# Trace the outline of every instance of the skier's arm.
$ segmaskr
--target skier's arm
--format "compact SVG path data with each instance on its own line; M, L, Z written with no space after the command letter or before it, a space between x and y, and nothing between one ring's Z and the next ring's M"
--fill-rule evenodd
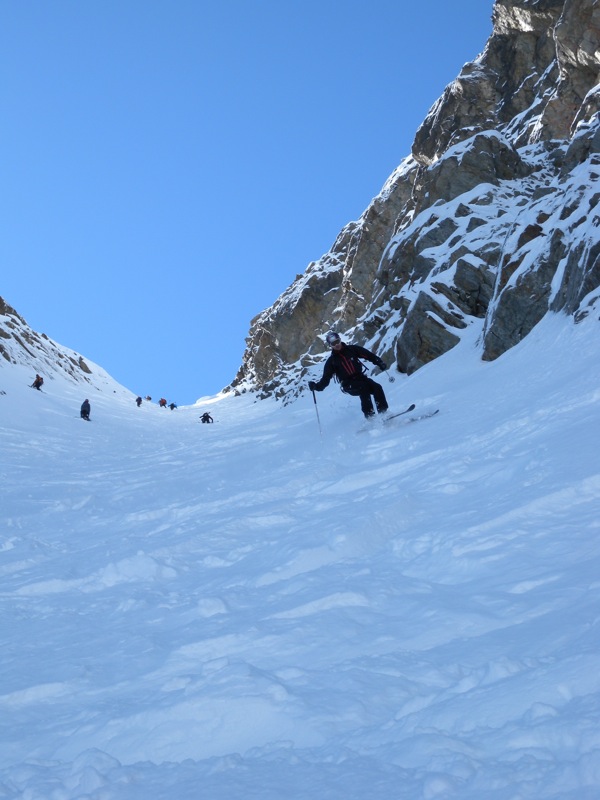
M357 345L356 349L360 358L367 360L374 364L382 370L387 370L387 364L383 360L373 353L365 348Z
M308 383L310 391L321 391L328 386L330 382L333 375L333 366L328 359L325 365L321 379L317 382L311 381Z

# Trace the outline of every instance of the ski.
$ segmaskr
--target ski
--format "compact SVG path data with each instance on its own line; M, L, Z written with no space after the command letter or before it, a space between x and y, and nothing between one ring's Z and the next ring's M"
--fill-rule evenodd
M411 417L407 418L404 422L408 424L414 422L432 417L439 413L440 408L436 410Z
M401 416L414 410L416 406L413 402L408 408L403 411L390 415L389 415L384 418L384 422L386 422L395 418Z
M387 416L383 417L384 416L373 417L368 420L366 427L361 428L358 432L364 432L368 431L373 430L373 423L380 421L386 424L392 420L405 414L409 413L414 410L416 406L413 402L412 404L403 411Z

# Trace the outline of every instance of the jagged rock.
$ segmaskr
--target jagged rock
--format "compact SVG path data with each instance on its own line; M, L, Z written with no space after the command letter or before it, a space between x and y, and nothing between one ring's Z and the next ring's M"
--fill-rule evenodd
M489 326L485 334L482 358L486 360L493 360L523 339L543 317L548 310L552 280L556 271L557 263L563 258L565 250L561 231L555 231L550 246L544 256L539 261L535 269L524 270L509 286L509 282L518 271L521 263L510 262L505 266L503 279L504 287L494 315L489 321Z
M316 367L325 349L319 336L333 326L350 338L396 360L396 368L409 373L458 344L465 326L479 324L482 359L495 359L527 335L546 313L560 311L580 320L600 305L599 199L600 195L600 8L595 0L496 0L493 7L493 31L482 53L465 67L434 105L415 135L412 152L400 165L358 221L346 225L328 253L313 263L271 307L252 320L243 363L231 387L280 397L293 392L292 385Z
M458 77L446 89L443 95L432 108L416 134L412 150L414 159L427 166L436 162L451 146L469 138L478 131L498 130L522 114L527 116L519 121L522 126L535 116L539 99L553 86L558 74L558 64L552 67L556 54L553 32L565 4L563 0L548 2L497 0L493 12L493 32L482 55L473 62L466 64Z
M584 240L580 242L569 251L566 257L565 266L562 279L553 299L549 306L551 311L561 311L576 316L584 305L586 298L594 292L600 285L600 242L590 243ZM596 227L599 221L597 217Z
M32 379L37 372L47 375L58 371L76 382L92 383L93 372L83 358L66 348L62 349L45 335L35 332L27 323L4 299L0 296L0 354L8 363L26 365L32 370Z
M427 207L440 200L448 201L460 196L485 183L497 185L501 182L525 177L531 171L514 148L502 137L493 132L486 132L474 136L461 146L454 148L427 170L421 172L414 189L421 201L416 206L418 211L421 205Z
M538 136L545 138L567 138L572 131L574 123L580 118L580 110L585 101L588 106L587 113L591 111L589 104L588 94L598 82L598 44L600 37L600 11L595 0L571 0L562 4L562 13L553 30L559 74L559 80L541 115Z
M561 174L564 176L573 170L578 164L582 164L593 154L600 154L600 127L594 125L582 124L576 135L570 142L561 164ZM600 156L594 161L600 166Z
M451 314L426 293L421 292L409 312L401 334L397 341L396 348L396 361L400 371L410 374L454 347L460 341L460 337L452 332L449 328L462 328L466 327L465 323L457 316Z
M25 322L11 306L0 296L0 316L13 317L19 322L24 324ZM11 324L11 323L7 321L7 324Z
M441 283L432 283L432 288L436 291L443 294L457 306L465 314L478 318L484 318L493 294L494 276L491 270L482 261L478 266L464 258L460 258L456 263L456 269L453 283L449 284Z

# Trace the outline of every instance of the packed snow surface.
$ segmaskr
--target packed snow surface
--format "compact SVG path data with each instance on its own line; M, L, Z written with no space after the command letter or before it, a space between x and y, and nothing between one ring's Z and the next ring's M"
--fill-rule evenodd
M394 411L416 402L415 413L385 425L363 421L357 399L342 395L333 384L314 401L309 392L292 405L221 395L173 411L142 403L116 383L87 391L57 374L47 376L43 394L29 387L34 374L13 364L0 366L1 532L0 797L28 800L420 800L597 799L600 795L600 379L597 320L549 316L520 344L494 363L482 363L474 337L410 377L379 375ZM79 406L86 395L91 401L91 422L79 419ZM412 423L408 417L438 408L439 415ZM198 417L209 409L215 424L201 424Z

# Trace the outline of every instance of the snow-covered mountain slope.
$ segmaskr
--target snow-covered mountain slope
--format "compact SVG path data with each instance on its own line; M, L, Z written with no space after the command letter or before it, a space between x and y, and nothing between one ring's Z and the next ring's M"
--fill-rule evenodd
M91 423L78 419L82 388L66 379L50 381L43 394L30 388L26 367L0 365L1 522L0 797L26 800L231 800L235 798L349 800L482 800L595 800L600 794L599 516L600 482L597 441L600 414L597 321L551 314L501 359L484 364L469 332L451 352L409 376L379 377L395 410L416 401L418 411L440 408L438 416L414 423L375 424L365 432L357 401L332 387L318 396L321 436L311 396L285 407L272 400L253 402L251 395L207 398L195 406L169 411L144 403L140 409L121 386L93 393ZM216 423L204 426L198 416L208 408Z
M78 395L83 400L86 394L94 395L98 392L118 395L127 399L131 399L131 392L115 382L104 369L67 347L60 345L45 334L34 331L12 306L0 296L0 391L6 390L5 384L15 382L19 386L28 381L30 386L38 372L45 382L44 390L56 395L70 389L79 390Z

